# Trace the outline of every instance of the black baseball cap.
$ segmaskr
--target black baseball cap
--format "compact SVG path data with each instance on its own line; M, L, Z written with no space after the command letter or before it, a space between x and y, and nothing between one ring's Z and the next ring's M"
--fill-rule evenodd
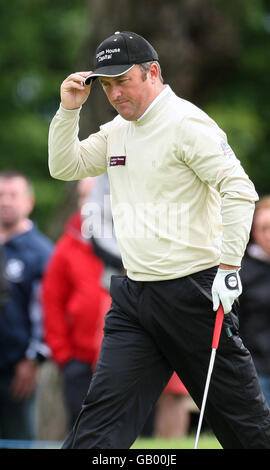
M103 76L114 77L122 75L128 71L136 64L152 61L158 61L158 54L149 42L141 36L133 32L123 31L125 32L116 32L111 36L103 41L97 48L94 60L94 73L85 78L85 84L89 85L91 80L99 76Z

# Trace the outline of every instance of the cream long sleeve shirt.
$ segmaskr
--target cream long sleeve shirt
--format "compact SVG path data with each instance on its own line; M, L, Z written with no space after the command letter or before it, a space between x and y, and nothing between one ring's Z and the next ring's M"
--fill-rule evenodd
M248 240L254 211L254 203L258 198L254 187L228 143L226 135L208 115L191 103L178 98L168 85L148 111L137 121L126 121L119 115L109 123L101 126L98 132L81 141L78 138L80 110L65 110L61 105L52 121L49 133L49 170L54 178L65 180L78 180L88 176L96 176L107 171L110 180L111 200L115 229L124 265L130 279L144 281L166 280L184 276L222 263L239 266Z

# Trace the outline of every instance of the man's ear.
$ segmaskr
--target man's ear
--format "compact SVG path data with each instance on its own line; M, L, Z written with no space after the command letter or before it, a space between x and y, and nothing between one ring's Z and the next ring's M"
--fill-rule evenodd
M152 63L150 67L149 72L150 79L151 79L153 83L156 81L159 76L159 69L157 64L156 63Z
M33 196L29 197L29 198L27 210L27 216L29 216L32 212L34 208L35 204L35 198L36 197Z

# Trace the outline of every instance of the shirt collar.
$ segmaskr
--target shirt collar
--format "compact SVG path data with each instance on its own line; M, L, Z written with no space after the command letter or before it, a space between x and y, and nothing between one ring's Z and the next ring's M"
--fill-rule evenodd
M163 97L164 96L169 92L170 88L168 85L165 85L163 89L151 103L147 109L145 111L137 120L137 122L138 122L147 115L150 110L160 101Z

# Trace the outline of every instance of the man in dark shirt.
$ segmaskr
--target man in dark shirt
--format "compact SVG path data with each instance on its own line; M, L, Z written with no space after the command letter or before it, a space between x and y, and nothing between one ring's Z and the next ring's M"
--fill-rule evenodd
M30 183L24 175L14 172L1 172L0 177L0 241L3 248L5 260L4 275L8 282L10 289L9 298L2 310L0 316L0 430L2 438L11 439L34 439L33 409L38 368L37 364L39 359L47 355L49 350L42 340L42 315L39 300L39 284L46 264L52 249L52 242L45 237L34 225L28 217L34 206L34 194Z

